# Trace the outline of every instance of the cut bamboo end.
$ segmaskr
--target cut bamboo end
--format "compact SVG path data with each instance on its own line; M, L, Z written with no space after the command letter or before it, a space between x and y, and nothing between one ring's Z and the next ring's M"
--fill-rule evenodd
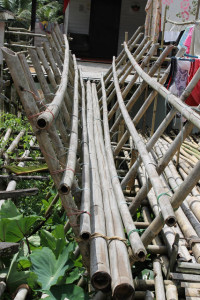
M63 183L64 184L60 184L59 190L62 194L66 195L69 194L70 190L71 190L69 186L68 185Z
M48 124L47 120L43 117L38 117L37 122L37 124L38 128L43 129L47 128Z
M91 238L91 234L92 233L88 232L84 231L86 232L81 232L80 237L82 239L85 241L87 241Z
M169 216L169 217L165 219L165 224L169 226L170 227L172 227L176 225L177 221L175 217L173 216Z
M132 285L125 283L123 283L119 285L115 288L113 296L114 299L122 300L125 299L129 299L129 297L133 297L133 296L135 292L135 291Z
M100 290L108 290L106 289L110 288L111 284L111 277L107 272L99 271L101 272L97 272L92 276L91 281L92 284L95 289Z
M138 261L145 261L147 253L142 250L144 249L140 249L136 252L138 253L135 253L135 255Z

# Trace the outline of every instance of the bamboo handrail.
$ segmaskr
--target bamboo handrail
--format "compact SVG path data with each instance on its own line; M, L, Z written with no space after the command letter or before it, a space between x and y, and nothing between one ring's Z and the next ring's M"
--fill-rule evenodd
M146 170L150 180L154 188L156 194L159 200L161 194L162 194L162 198L159 202L159 203L165 223L166 223L170 226L172 226L176 223L176 219L173 211L171 206L169 202L169 198L168 197L164 191L163 186L157 173L156 170L155 166L153 165L145 146L144 142L143 142L138 134L136 129L132 122L127 110L124 104L117 78L115 66L115 60L113 57L113 73L115 86L118 100L120 109L123 116L126 124L131 135L135 143L143 161L145 164Z
M143 261L144 260L146 255L146 251L143 246L141 242L140 238L137 232L127 206L125 203L125 199L123 194L118 176L115 165L112 152L109 132L108 115L107 106L105 87L104 83L103 78L101 78L103 101L103 119L104 127L105 143L105 147L107 156L107 160L109 165L110 174L112 179L112 183L116 199L117 199L120 212L128 235L132 231L134 231L130 234L129 239L133 252L134 256L139 260Z
M67 88L68 79L69 61L69 47L68 42L66 36L64 36L65 38L65 43L66 47L65 52L65 59L63 71L61 81L59 87L59 88L56 93L54 100L52 102L45 111L39 116L37 120L37 124L39 128L44 129L49 126L53 122L54 122L61 108L62 103L64 98L64 94Z

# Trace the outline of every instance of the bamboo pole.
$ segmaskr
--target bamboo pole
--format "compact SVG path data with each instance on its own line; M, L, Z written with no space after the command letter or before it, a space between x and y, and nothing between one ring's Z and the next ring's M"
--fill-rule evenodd
M122 98L118 82L116 74L115 63L115 59L113 59L113 73L116 91L119 104L121 111L129 131L132 137L144 163L146 168L147 173L151 182L155 192L158 199L159 200L161 196L160 196L162 193L162 200L159 201L159 203L165 223L170 226L172 226L175 224L176 220L174 213L170 204L168 196L163 192L164 189L157 172L155 166L153 165L147 150L144 143L138 134L136 129L132 122L130 117L127 111Z
M175 284L173 283L174 284L169 284L165 286L166 290L166 299L169 300L177 300L179 299L178 294L177 288Z
M25 300L27 296L29 291L29 287L27 285L26 288L24 284L23 287L19 288L17 293L14 299L15 300Z
M8 128L6 131L5 135L2 140L1 143L0 153L0 157L1 157L3 153L7 143L11 134L12 130L11 128Z
M33 116L39 113L39 111L35 104L35 100L32 94L28 92L29 88L28 82L26 78L21 64L16 54L7 48L3 48L2 51L8 66L12 75L13 80L19 95L27 116L28 117L39 144L44 157L47 163L48 167L53 179L56 186L58 189L61 178L61 174L62 170L59 164L59 160L57 158L48 135L45 131L38 131ZM60 194L61 201L64 208L69 219L73 231L78 238L79 236L79 231L77 225L77 218L75 213L73 213L77 211L77 208L71 194L65 196ZM86 244L79 242L80 249L83 257L84 264L89 268L88 261L88 255L89 257L87 246Z
M137 113L133 120L134 124L137 125L137 124L149 107L150 105L153 101L157 94L157 91L152 91L145 101L144 103ZM114 152L114 155L118 155L118 154L120 151L122 146L125 144L129 134L128 131L126 131L120 142L118 144ZM168 67L166 71L164 73L159 82L162 84L165 82L170 71L170 67ZM182 48L183 49L179 50L176 56L181 56L181 55L185 50Z
M190 107L189 107L185 104L178 98L172 94L164 87L158 82L153 78L152 78L142 70L133 57L127 47L126 43L124 43L125 50L129 58L135 69L143 79L145 81L153 88L162 96L168 100L170 104L172 104L187 120L192 122L199 130L200 128L200 116Z
M123 65L124 60L123 60L119 62L116 67L117 68L119 69L118 76L121 84L122 82L122 85L125 81L128 75L129 75L133 68L131 64L128 62L127 64ZM148 43L148 39L146 36L141 42L134 52L133 51L133 56L136 57L137 57L142 50L142 53L144 53L142 49L147 50L146 45L148 48L151 43ZM114 84L112 81L106 90L106 92L107 96L110 92L112 94L107 98L108 104L112 99L115 94L114 85ZM100 105L102 101L102 97L100 100ZM140 35L139 34L138 39L140 39ZM102 94L102 90L100 88L100 90ZM121 65L122 63L122 67L120 70ZM128 56L125 56L125 60L126 58ZM105 85L107 84L105 80ZM133 47L131 47L130 52L132 48ZM112 77L113 76L111 76L110 81ZM133 45L134 46L135 42ZM99 96L99 93L98 94Z
M181 204L185 198L196 184L199 179L200 175L200 161L199 161L185 180L181 185L176 191L172 197L171 202L173 209L177 209ZM142 235L142 240L144 244L144 245L148 245L155 236L159 233L163 226L163 223L162 218L160 212L159 215L155 218L151 224Z
M2 296L6 288L6 283L2 281L0 283L0 298Z
M91 189L92 193L91 198L91 230L93 235L97 232L104 236L106 235L105 220L103 203L102 194L100 183L99 173L96 155L97 157L96 150L94 140L93 115L92 97L91 90L91 86L89 80L87 83L87 125L89 145L91 177L90 176L91 184ZM100 236L98 236L91 239L90 246L90 270L91 282L94 287L99 290L103 290L109 288L111 283L110 271L108 253L107 244L105 239Z
M155 53L159 46L159 44L156 44L152 45L146 56L142 62L141 64L141 68L144 69L149 62L151 58ZM122 94L123 99L125 99L128 94L131 90L139 76L136 72L133 77L123 91ZM150 41L148 41L136 58L136 61L140 61L145 50L146 51L148 49L152 42ZM117 111L118 107L118 103L117 101L110 111L108 115L109 121L113 116L116 111ZM110 103L111 95L112 97L115 95L116 91L114 89L115 93L110 94L107 101ZM121 84L120 80L119 83Z
M115 198L111 183L111 180L107 162L104 143L100 117L100 111L98 106L98 102L95 83L92 85L93 99L94 129L96 133L95 136L95 146L98 153L97 158L100 176L104 205L104 210L106 222L107 235L112 239L108 246L109 251L110 265L112 281L111 283L112 287L113 297L127 298L133 296L134 290L130 265L127 249L123 241L125 237L124 231L121 219Z
M127 235L128 233L130 243L133 251L133 255L139 260L143 261L144 260L146 256L146 252L142 244L139 236L137 232L127 206L125 202L125 200L121 187L117 172L116 170L112 152L110 137L109 132L108 115L107 106L105 87L104 82L102 77L101 79L102 88L103 110L103 122L104 126L105 146L106 153L110 174L110 175L112 179L112 185L118 204L118 205L122 219L126 229Z
M44 51L47 58L54 74L55 75L55 79L57 84L60 84L61 80L61 75L57 66L55 62L51 51L49 47L49 43L45 42L43 44ZM66 55L66 52L65 53Z
M68 154L65 172L64 172L60 185L59 189L61 193L66 194L70 192L72 185L74 177L75 171L76 161L76 157L78 145L78 105L79 101L78 96L78 82L79 80L78 69L75 56L73 55L74 64L75 70L74 93L73 113L72 118L72 127L69 145Z
M166 299L165 294L164 284L162 274L160 262L159 260L154 260L153 264L154 278L155 282L155 286L156 300L164 300Z
M170 160L176 152L177 149L182 142L190 133L193 127L194 126L190 123L187 123L183 129L183 131L178 134L178 135L168 150L165 154L162 159L159 163L157 167L157 171L159 175L161 174ZM132 214L134 214L137 208L140 204L143 198L144 199L145 198L148 192L147 189L147 184L145 184L140 190L136 197L135 196L134 202L129 208ZM149 179L148 182L148 191L151 187L151 184Z
M161 135L164 131L175 115L177 111L173 108L165 118L156 131L153 136L149 141L147 145L147 147L148 151L152 148L155 142ZM181 101L185 101L199 80L200 78L200 70L198 70L192 80L188 85L186 90L185 90L181 96ZM140 162L140 158L138 158L138 160L132 167L125 177L122 182L122 186L124 186L132 177L134 178L136 174L136 169L137 171ZM126 141L126 132L124 136L125 138L124 140L122 137L122 143L120 142L115 149L114 154L117 154L120 150L122 144L123 146L124 141ZM141 108L136 116L133 120L134 124L136 125L139 120L137 119L137 115L140 115L144 109L144 107L141 107Z
M91 235L90 218L90 192L91 194L90 187L90 165L89 156L88 139L87 128L86 119L85 88L81 72L80 73L80 80L82 92L82 105L81 109L82 125L82 146L83 158L82 179L83 187L81 203L81 210L84 211L89 212L87 213L81 214L80 219L80 236L85 240L89 239Z
M61 80L60 84L53 101L52 102L44 112L38 117L37 122L39 128L43 129L49 126L56 118L62 105L65 91L66 91L68 79L69 59L69 49L68 42L66 36L65 37L65 43L66 47L65 54L65 59L63 71Z
M18 145L21 139L24 135L25 134L25 130L21 130L20 132L15 138L12 142L11 144L3 155L4 159L4 166L7 166L9 163L9 155L13 152L15 148L17 148Z
M148 75L143 71L146 75L150 77L154 75L158 68L160 67L164 60L167 55L172 51L173 47L174 46L170 45L164 50L155 63L150 69ZM138 99L149 83L145 81L143 81L133 94L126 105L127 110L130 111ZM118 125L122 118L122 115L120 114L117 119L113 125L110 130L111 133L115 132L115 131L118 126ZM141 72L139 72L136 70L139 76L143 79L142 75L141 77ZM131 64L132 62L130 58L131 57L132 57L132 55L130 56L129 57ZM135 68L134 64L132 64L134 68ZM125 48L126 52L127 51L126 48Z

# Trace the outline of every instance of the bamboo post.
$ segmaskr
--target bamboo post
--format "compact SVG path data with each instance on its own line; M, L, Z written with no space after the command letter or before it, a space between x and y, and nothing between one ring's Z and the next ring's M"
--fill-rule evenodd
M81 205L81 210L83 211L87 211L88 213L81 214L80 219L80 236L85 240L89 239L91 235L90 218L90 193L91 193L90 188L90 165L89 154L88 141L88 137L86 119L86 114L85 93L85 88L81 72L80 73L80 80L82 92L82 105L81 109L82 125L82 146L83 158L82 179L83 187Z
M153 265L154 277L155 283L155 287L156 299L159 300L164 300L166 299L165 294L164 284L162 274L160 262L159 260L154 260Z
M171 284L169 284L165 285L166 291L166 299L169 300L177 300L179 299L178 294L177 288L175 284L173 283Z
M98 105L97 93L95 84L92 85L93 99L94 126L95 134L95 146L98 153L97 158L100 176L103 197L104 203L104 210L106 222L107 236L111 238L111 241L108 246L109 251L110 265L112 281L111 283L112 287L113 297L123 297L127 298L133 296L134 292L134 288L132 278L129 259L127 249L124 243L123 239L125 238L124 231L119 211L115 199L113 190L111 184L111 180L107 162L104 143L103 138L103 134L101 125L100 112Z
M155 167L152 163L149 155L144 143L138 134L136 129L132 122L130 117L127 111L122 98L118 82L116 74L115 63L115 59L113 59L113 73L116 91L120 109L125 121L129 131L132 137L144 163L145 164L147 173L152 184L155 192L159 200L161 196L160 196L162 193L162 200L159 201L159 203L165 223L170 226L172 226L175 224L176 220L173 210L169 202L169 199L167 195L163 191L163 186L161 181L156 171Z
M64 172L60 185L59 189L61 193L66 194L70 192L74 177L75 171L76 161L76 157L78 145L78 105L79 101L78 96L78 84L79 80L78 69L75 56L73 56L75 71L74 92L73 114L72 117L72 127L69 145L68 154L65 172Z
M100 183L99 173L96 156L96 150L94 140L93 115L92 97L91 88L90 82L88 80L87 85L87 125L89 145L91 177L90 176L91 184L91 193L92 191L91 199L91 230L93 235L97 232L104 236L106 235L105 220L103 203L102 194ZM100 236L98 236L91 239L90 246L90 270L91 282L94 287L99 290L109 289L111 282L110 271L108 253L107 244L105 239ZM101 249L101 251L98 250Z
M113 157L110 138L109 132L109 128L107 111L105 87L104 83L103 78L101 78L103 101L103 122L104 126L105 146L106 153L110 174L110 175L112 179L112 184L116 199L117 199L118 205L122 218L124 224L126 229L133 252L134 256L139 260L144 260L146 255L146 252L141 243L140 238L137 232L130 214L127 205L125 205L125 201L116 169ZM131 234L129 233L132 232Z

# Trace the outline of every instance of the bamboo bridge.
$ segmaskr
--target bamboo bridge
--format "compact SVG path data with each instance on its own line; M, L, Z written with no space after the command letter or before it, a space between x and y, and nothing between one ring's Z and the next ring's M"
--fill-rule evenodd
M92 286L97 292L93 299L109 299L111 292L114 299L199 299L200 283L200 204L199 194L200 166L199 139L192 134L194 126L200 131L200 119L199 112L184 103L197 83L200 79L199 69L179 99L164 87L170 68L165 66L175 46L170 45L161 50L159 43L153 44L149 38L143 36L142 27L138 29L129 41L124 43L122 52L113 60L112 65L100 80L84 80L75 56L71 54L67 37L61 34L59 27L55 26L54 30L42 47L28 48L29 57L43 94L38 92L38 88L30 71L29 64L23 53L16 53L4 47L2 51L25 112L34 132L33 145L36 137L41 151L41 159L45 160L68 218L67 228L72 228L85 266L90 276ZM135 279L131 270L135 264L142 269L150 253L154 256L153 264L154 280ZM167 129L178 113L187 120L177 134ZM166 102L166 106L170 107L156 129L155 122L160 112L156 108L159 101ZM149 109L153 104L152 121L150 131L146 129L145 119ZM184 48L175 53L178 58L183 55ZM142 219L136 219L140 210ZM143 122L143 130L137 126ZM130 74L132 79L125 82ZM0 198L5 200L6 194Z

